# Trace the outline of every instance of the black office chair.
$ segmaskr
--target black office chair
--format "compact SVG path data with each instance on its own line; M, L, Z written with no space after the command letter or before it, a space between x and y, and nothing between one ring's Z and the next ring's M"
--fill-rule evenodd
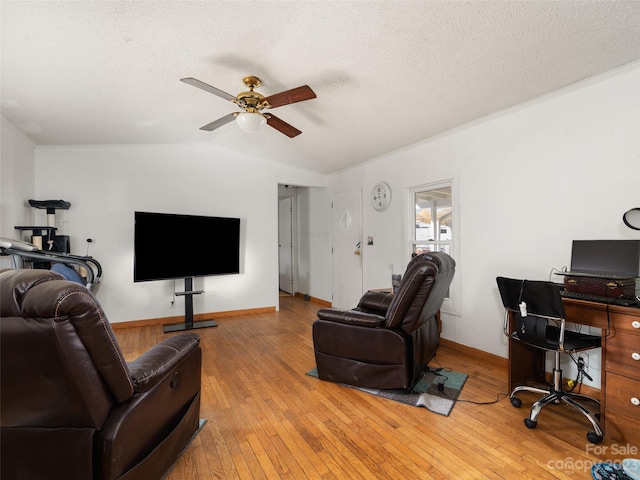
M518 392L527 391L545 395L532 405L529 417L523 421L528 428L536 428L538 416L542 408L548 404L564 402L581 412L592 424L594 431L589 431L587 437L590 442L596 444L603 440L603 433L599 425L599 414L593 414L576 400L593 402L597 404L599 413L600 403L596 398L563 390L563 381L560 360L560 353L570 354L589 349L601 347L601 337L567 330L565 326L565 312L558 286L551 282L522 280L501 277L497 277L498 288L505 308L505 316L504 331L507 336L543 351L552 351L555 355L555 362L553 372L553 383L546 388L524 385L515 387L510 395L511 404L519 409L523 402L515 396ZM514 318L514 331L508 330L510 312Z

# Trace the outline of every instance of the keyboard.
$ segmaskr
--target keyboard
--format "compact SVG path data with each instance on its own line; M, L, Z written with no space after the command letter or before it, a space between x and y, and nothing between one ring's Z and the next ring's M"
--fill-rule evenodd
M568 291L564 290L560 292L562 297L567 298L590 301L599 303L603 303L624 306L636 306L636 301L632 299L622 298L618 298L594 295Z
M557 275L580 277L600 278L624 280L636 278L636 276L632 273L618 273L596 272L574 271L562 271L553 273Z

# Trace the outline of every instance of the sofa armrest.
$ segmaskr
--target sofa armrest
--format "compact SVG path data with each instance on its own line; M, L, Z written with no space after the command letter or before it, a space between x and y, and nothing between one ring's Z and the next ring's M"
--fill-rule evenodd
M202 360L202 352L197 334L185 333L168 339L152 349L154 359L144 354L149 362L138 361L136 368L147 383L140 383L139 390L146 389L135 393L131 398L114 406L101 428L94 436L94 456L98 456L96 467L101 469L101 479L160 479L178 454L182 450L198 427L200 402ZM166 362L158 361L163 355ZM142 367L143 363L148 369L147 373ZM170 349L176 353L169 354Z
M318 319L332 321L338 323L376 328L375 327L383 327L385 323L385 317L375 314L354 310L347 310L347 311L331 308L324 308L317 311Z
M361 298L356 309L364 312L373 313L380 315L385 316L394 297L393 293L374 291L367 291Z
M134 392L137 393L148 391L165 377L183 359L199 346L200 338L198 334L192 333L186 333L171 337L166 339L153 347L128 364L134 387Z

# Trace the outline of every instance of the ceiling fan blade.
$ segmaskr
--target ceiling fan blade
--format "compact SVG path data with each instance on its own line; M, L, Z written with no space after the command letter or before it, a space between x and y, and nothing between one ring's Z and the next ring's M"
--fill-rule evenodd
M304 85L293 89L269 96L264 98L261 103L267 108L273 108L298 102L316 98L316 95L308 85Z
M267 117L267 124L273 128L277 130L291 138L292 138L302 133L302 132L291 125L285 122L279 118L269 113L264 115Z
M183 82L201 89L218 96L226 100L231 101L235 101L236 97L214 87L198 80L194 78L189 77L180 79Z
M229 123L235 119L237 113L231 113L215 121L201 127L200 126L200 130L211 131L216 129Z

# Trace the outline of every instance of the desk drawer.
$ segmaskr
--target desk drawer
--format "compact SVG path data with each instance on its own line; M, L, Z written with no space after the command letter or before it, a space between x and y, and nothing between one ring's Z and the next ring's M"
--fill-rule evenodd
M606 370L612 372L624 375L640 381L640 336L616 331L610 335L606 340Z
M609 372L606 372L606 390L605 397L606 415L610 412L628 417L636 421L640 421L640 380L634 380L624 376Z
M624 416L620 416L607 412L605 419L605 439L614 441L623 445L638 446L640 445L640 420L635 420Z
M613 330L620 332L620 331L633 334L640 336L640 320L640 316L632 315L619 315L615 313L611 313L611 325ZM640 309L633 309L636 310L640 313ZM640 338L639 336L638 341L640 344Z

